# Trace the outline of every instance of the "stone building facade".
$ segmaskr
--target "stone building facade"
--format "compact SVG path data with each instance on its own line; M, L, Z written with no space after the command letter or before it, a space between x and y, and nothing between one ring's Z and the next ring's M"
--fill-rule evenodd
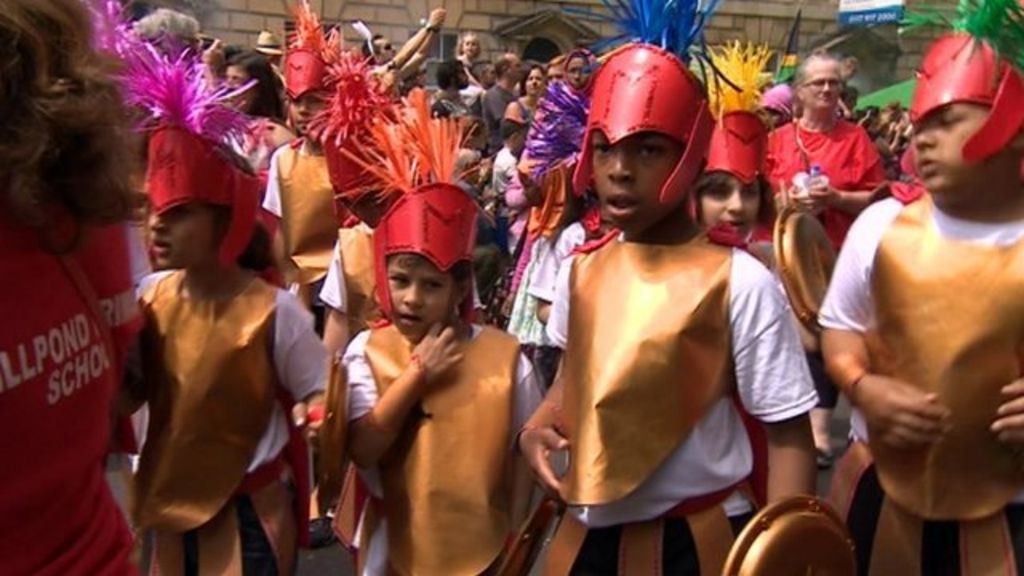
M310 0L311 6L329 23L342 23L361 19L374 31L398 43L412 35L432 7L442 4L448 12L444 33L434 47L434 57L450 57L458 32L477 31L486 52L491 55L511 50L528 59L543 60L548 56L612 33L608 24L587 19L579 11L601 11L603 7L600 0L568 0L560 2L537 0L445 0L441 3L428 0ZM843 54L856 56L861 61L862 87L876 88L911 75L933 34L917 32L900 36L893 25L866 29L839 29L835 21L839 0L723 0L707 29L707 40L712 45L732 40L745 40L768 44L776 50L783 49L796 12L801 7L800 47L802 51L825 47ZM207 33L234 44L252 45L259 30L268 29L281 34L288 26L290 0L154 0L146 3L183 8L199 17ZM909 7L954 5L954 0L908 0ZM346 36L355 41L350 28L346 27Z

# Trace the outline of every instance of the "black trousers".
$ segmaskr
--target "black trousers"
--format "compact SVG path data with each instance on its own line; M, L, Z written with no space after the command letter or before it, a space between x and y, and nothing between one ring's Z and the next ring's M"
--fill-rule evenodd
M588 531L571 571L573 576L618 576L619 553L622 525L603 528L592 529ZM685 520L672 518L665 521L664 526L662 549L663 574L677 576L701 576L695 543L688 524ZM752 517L752 512L729 518L734 535L738 535L746 524ZM705 576L720 576L717 574Z

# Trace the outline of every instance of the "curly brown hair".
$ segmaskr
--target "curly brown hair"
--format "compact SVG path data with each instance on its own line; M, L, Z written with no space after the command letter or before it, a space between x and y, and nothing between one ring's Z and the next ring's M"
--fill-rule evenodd
M0 200L25 224L44 226L53 209L62 209L81 224L106 224L131 217L133 181L137 164L127 112L112 73L116 61L94 50L89 14L79 0L0 0Z

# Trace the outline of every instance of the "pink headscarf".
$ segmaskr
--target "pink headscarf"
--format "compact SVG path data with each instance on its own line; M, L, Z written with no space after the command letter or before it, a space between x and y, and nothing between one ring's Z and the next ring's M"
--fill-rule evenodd
M762 96L761 101L762 108L776 112L783 115L787 121L793 118L793 109L792 105L793 99L793 89L787 84L779 84L766 91Z

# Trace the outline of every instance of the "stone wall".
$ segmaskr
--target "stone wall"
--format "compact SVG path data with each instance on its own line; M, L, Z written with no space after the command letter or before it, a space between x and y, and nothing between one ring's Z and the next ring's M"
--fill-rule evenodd
M563 3L532 0L446 0L445 5L449 13L445 28L450 33L471 30L479 32L486 52L491 55L507 50L521 52L524 48L522 38L502 38L492 33L498 27L546 10L561 10L569 18L582 23L603 36L612 32L608 24L588 22L564 11L566 7L601 10L600 0L571 0ZM794 0L723 0L708 28L707 37L711 45L733 40L746 40L768 44L779 51L783 48L799 3ZM163 4L187 3L203 22L205 31L229 43L251 45L260 29L268 29L282 34L289 12L290 0L163 0ZM374 30L399 44L414 32L436 1L420 0L310 0L312 7L328 22L363 20ZM800 46L803 51L834 40L842 34L836 23L838 0L805 0L803 4L803 17L800 32ZM873 33L892 46L893 62L887 62L885 76L907 78L919 62L923 49L935 34L921 33L899 36L894 25L874 28ZM535 31L536 35L548 37L565 50L572 46L577 31L555 22ZM954 5L954 0L907 0L910 7L925 5ZM862 62L862 67L871 67L873 62ZM345 35L355 42L349 29Z

